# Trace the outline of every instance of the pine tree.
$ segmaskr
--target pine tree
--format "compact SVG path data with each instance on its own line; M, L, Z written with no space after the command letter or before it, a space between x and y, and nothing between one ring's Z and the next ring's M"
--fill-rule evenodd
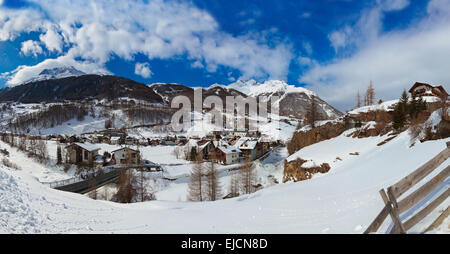
M396 105L393 112L393 128L397 130L398 130L402 129L405 125L409 111L409 98L407 93L406 90L404 90L401 97L399 101Z
M421 97L415 98L417 97L413 97L409 104L408 109L409 117L410 115L411 119L416 119L422 111L426 110L427 109L427 105L425 101Z
M62 163L62 153L61 148L58 144L57 149L57 163L58 165Z

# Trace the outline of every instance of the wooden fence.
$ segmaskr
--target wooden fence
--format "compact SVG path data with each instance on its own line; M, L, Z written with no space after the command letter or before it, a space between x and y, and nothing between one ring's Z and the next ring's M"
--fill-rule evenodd
M401 221L400 214L407 211L428 195L443 183L450 174L450 167L449 165L430 180L402 199L398 200L399 197L421 181L449 158L450 154L450 142L447 142L447 148L445 149L432 159L398 182L386 189L388 190L381 189L379 192L385 204L385 206L374 220L369 226L364 233L372 233L377 231L389 214L395 224L390 232L392 234L405 233L424 218L449 197L450 191L448 187L443 193L428 204L428 205L404 222ZM441 215L428 229L443 219ZM443 213L448 215L448 212Z

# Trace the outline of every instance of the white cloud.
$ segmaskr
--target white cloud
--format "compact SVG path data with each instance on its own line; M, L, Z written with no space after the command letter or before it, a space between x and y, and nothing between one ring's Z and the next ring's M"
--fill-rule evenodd
M148 63L136 63L135 68L135 74L143 77L144 78L148 78L153 74Z
M220 27L211 15L188 2L153 0L155 1L118 1L113 4L108 0L89 1L37 0L30 0L41 8L14 10L0 9L0 40L13 40L22 32L35 31L41 33L40 40L48 50L58 52L67 57L97 64L103 68L113 54L131 61L136 53L145 54L149 59L168 59L181 56L193 61L199 61L205 65L206 70L213 72L221 65L231 67L240 70L244 78L286 78L290 62L293 57L290 46L282 42L268 47L265 35L253 36L236 36L220 31ZM20 82L16 77L8 82L11 86L13 81ZM15 73L23 72L27 67Z
M311 44L308 42L304 42L303 41L302 46L304 50L307 55L311 55L313 53L313 49Z
M20 84L24 80L28 80L32 77L36 77L42 70L46 69L50 69L63 66L72 66L77 69L86 73L112 74L102 66L96 63L85 61L76 61L72 58L67 56L61 56L55 59L47 59L36 65L32 66L21 65L11 72L3 73L0 76L2 78L10 78L9 82L12 84Z
M308 88L317 92L325 99L342 110L348 109L356 105L354 100L357 90L364 91L371 80L373 80L377 98L384 100L398 98L403 89L407 89L416 81L428 82L436 85L440 84L447 88L450 83L450 78L448 74L450 54L450 8L447 1L434 0L429 3L427 10L428 16L412 25L407 29L399 31L393 31L383 34L377 34L364 44L355 43L358 47L354 53L347 57L340 57L327 64L316 64L299 79L300 82L307 84Z
M311 17L311 13L309 12L304 12L300 15L302 19L303 18L306 19Z
M380 32L382 25L382 21L383 13L382 9L378 5L376 7L362 11L360 19L353 25L347 25L340 29L329 34L329 39L336 53L343 51L345 52L365 44L370 43L377 37Z
M102 66L92 62L82 61L76 61L70 57L66 56L61 56L55 59L47 59L38 64L33 66L28 66L24 65L18 66L15 70L6 73L2 73L1 78L10 78L11 84L18 84L25 80L29 80L30 77L36 77L42 70L46 69L50 69L63 66L72 66L77 69L86 73L108 74L112 74Z
M43 52L42 48L41 47L38 42L30 40L28 40L21 43L21 53L26 56L32 55L36 58L38 54L42 54Z
M58 34L57 29L52 26L48 28L46 33L45 34L41 34L39 38L40 38L41 42L44 43L44 44L49 51L55 51L61 53L62 51L63 44L63 40L62 36Z
M389 11L396 11L401 10L405 8L410 4L409 0L380 0L378 1L384 10Z
M8 9L0 7L0 41L14 40L19 34L23 32L27 32L36 31L43 27L46 22L43 17L42 13L36 11L31 9Z

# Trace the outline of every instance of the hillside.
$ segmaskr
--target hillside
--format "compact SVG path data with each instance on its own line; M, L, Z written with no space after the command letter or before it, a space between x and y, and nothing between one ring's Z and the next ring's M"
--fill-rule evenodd
M173 98L180 95L187 96L193 106L193 88L181 84L159 83L148 85L142 84L126 78L106 75L85 75L73 68L43 70L38 77L33 78L31 82L17 86L0 89L0 102L35 103L44 103L71 101L95 100L99 101L104 100L110 101L122 98L134 99L169 107ZM273 96L279 96L279 112L281 116L304 119L312 99L316 101L318 118L319 120L335 119L343 114L331 106L314 93L304 88L290 85L282 81L270 80L262 84L252 81L245 82L241 81L228 85L214 85L202 90L203 99L209 96L217 96L225 102L227 96L250 96L254 97L265 96L269 99Z
M232 199L202 203L163 201L156 201L126 205L109 202L92 200L84 196L52 190L36 181L25 172L12 170L0 165L0 200L2 204L0 216L0 232L25 233L362 233L383 206L383 202L378 194L378 190L395 182L441 151L449 139L421 143L409 148L409 134L404 133L381 148L375 145L383 138L377 137L358 139L341 136L327 142L321 142L304 149L304 157L320 159L326 150L326 156L330 157L341 156L344 160L328 174L314 176L311 180L294 183L281 184L266 188L253 194ZM439 211L450 204L448 200L410 232L419 232L439 215ZM434 233L448 233L448 220ZM359 151L361 156L347 157L342 155L350 151ZM379 232L385 232L392 224L388 219ZM445 162L439 169L449 166L449 162ZM344 146L349 148L344 151L339 149ZM423 181L430 179L432 174Z
M91 99L101 100L105 99L110 100L125 97L138 99L153 103L164 103L163 99L147 86L129 79L114 76L88 75L81 76L74 76L58 79L45 80L33 82L13 87L8 87L0 90L0 102L6 102L10 101L15 102L30 103L53 102L70 100L69 101Z

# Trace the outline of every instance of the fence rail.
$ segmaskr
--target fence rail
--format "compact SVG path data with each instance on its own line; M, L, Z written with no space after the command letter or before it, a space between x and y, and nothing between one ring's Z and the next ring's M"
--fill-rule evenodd
M448 187L441 195L436 198L425 207L416 213L406 221L402 222L400 218L400 214L406 212L417 204L440 186L450 175L450 165L442 170L434 177L401 200L398 200L402 195L416 185L447 160L450 156L450 142L447 142L447 147L436 156L413 172L385 190L381 188L380 194L385 204L385 206L368 227L364 234L377 232L389 214L395 224L390 233L405 233L429 214L449 197L450 191ZM432 224L434 225L438 220L443 221L441 216Z

